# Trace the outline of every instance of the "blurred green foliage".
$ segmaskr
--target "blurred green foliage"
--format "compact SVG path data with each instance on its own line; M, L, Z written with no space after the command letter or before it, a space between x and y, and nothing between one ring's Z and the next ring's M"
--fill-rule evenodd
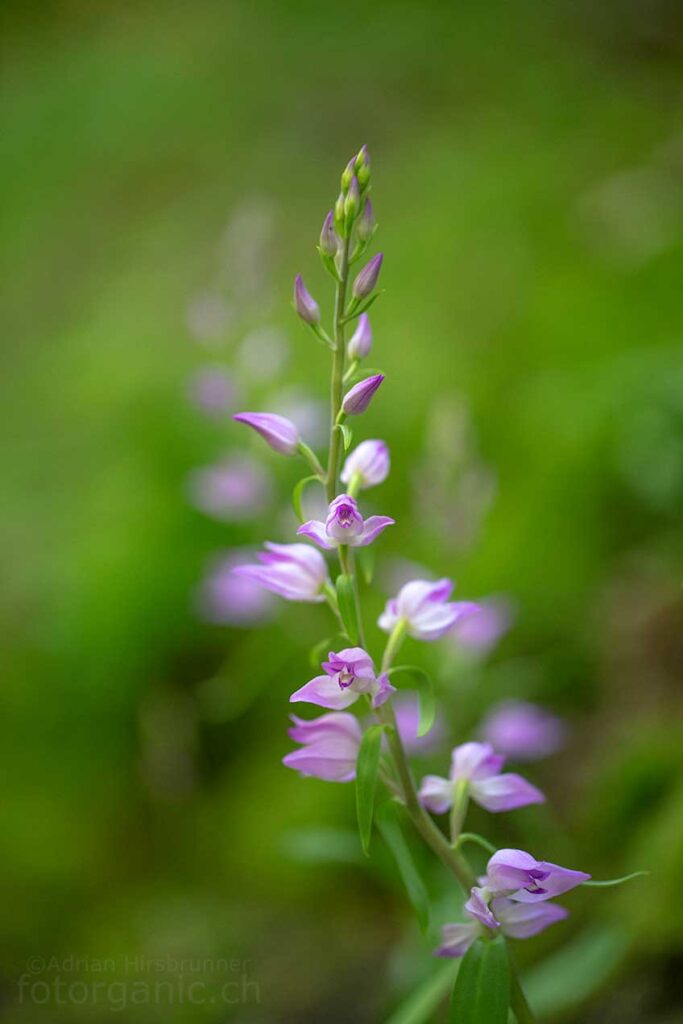
M260 632L207 626L194 613L192 595L214 550L287 537L273 512L229 527L204 517L188 504L184 485L191 468L245 445L274 470L284 505L298 474L226 421L207 426L185 400L186 377L208 357L187 334L186 302L211 279L223 225L246 196L264 196L277 213L271 256L275 296L269 319L289 333L293 355L282 379L317 393L326 390L326 355L295 322L289 306L290 281L299 269L317 298L331 300L313 248L345 160L364 141L371 146L385 294L373 309L374 356L388 377L361 430L390 442L394 472L372 501L399 524L381 540L380 561L397 554L456 577L461 597L506 592L518 606L517 626L486 665L455 664L434 647L409 652L438 675L454 738L463 738L493 700L514 695L538 700L569 718L568 750L532 771L551 801L496 820L473 816L473 827L505 845L520 845L603 878L646 867L652 875L623 889L572 894L570 921L517 949L533 997L551 1020L668 1024L680 1019L683 926L675 911L683 850L680 697L683 461L681 11L664 1L461 3L163 2L4 4L2 133L4 371L2 375L3 619L1 890L4 1019L11 1023L98 1019L93 1006L22 996L17 983L30 956L114 958L121 978L125 957L229 958L248 962L260 1000L118 1008L130 1021L377 1022L424 984L423 1006L440 997L443 978L414 922L395 869L377 837L367 863L353 844L352 788L300 780L283 768L289 693L307 678L307 652L329 629L322 610L287 606ZM459 902L438 868L415 848L433 899L433 930ZM482 479L497 482L479 529L464 530ZM93 978L82 964L66 980Z

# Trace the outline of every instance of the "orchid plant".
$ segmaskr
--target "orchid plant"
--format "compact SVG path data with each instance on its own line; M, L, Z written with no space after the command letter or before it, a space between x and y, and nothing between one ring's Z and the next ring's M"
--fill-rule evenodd
M462 921L444 924L438 957L462 958L452 998L452 1019L461 1024L506 1024L510 1009L519 1024L535 1020L508 952L507 939L527 939L567 916L567 909L552 901L576 886L589 884L590 874L562 867L517 849L495 849L484 838L463 831L470 802L494 814L545 801L544 794L520 775L503 771L505 758L488 742L467 742L454 749L448 777L428 775L417 785L396 718L394 680L402 674L418 689L421 703L418 737L424 736L434 724L436 709L430 682L421 670L396 663L406 637L430 644L486 612L476 602L451 600L453 582L449 579L409 581L386 606L377 623L387 636L384 652L373 655L366 642L361 593L370 576L359 571L363 549L378 542L395 520L385 515L363 515L360 494L384 482L390 470L390 452L382 439L363 440L353 451L349 418L362 416L384 384L382 373L361 371L373 344L368 311L376 299L383 256L377 253L356 273L352 269L366 254L376 229L370 197L371 169L368 149L364 145L343 170L339 198L324 220L317 252L336 285L331 332L323 328L320 308L298 274L294 286L294 308L304 325L331 354L330 429L327 456L322 463L289 419L267 412L242 412L233 418L257 432L276 453L305 460L311 472L296 486L292 500L301 523L296 543L267 543L257 562L232 570L289 601L328 604L340 639L331 651L331 640L320 645L320 673L296 688L289 701L326 709L318 718L293 717L289 736L299 746L284 758L284 764L305 776L336 782L355 781L360 837L367 853L374 821L394 854L419 917L424 918L425 898L403 837L403 826L409 821L463 891ZM326 518L306 521L301 509L304 490L315 483L325 489ZM477 842L491 853L484 877L477 877L463 850L468 842ZM375 809L379 784L386 788L388 799ZM449 814L446 832L434 819Z

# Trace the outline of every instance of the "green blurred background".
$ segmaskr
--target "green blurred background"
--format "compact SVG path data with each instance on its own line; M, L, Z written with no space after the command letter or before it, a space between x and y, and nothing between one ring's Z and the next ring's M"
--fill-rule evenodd
M388 378L358 436L385 436L393 451L394 473L369 502L398 521L377 547L386 567L397 556L457 578L460 597L506 594L516 607L515 627L487 660L474 663L430 644L409 653L437 675L453 739L462 739L490 704L506 696L534 699L568 719L566 750L528 771L549 794L549 805L472 823L501 845L520 845L603 878L645 867L652 875L619 890L577 892L566 898L572 918L517 949L532 1000L547 1021L671 1024L681 1020L683 809L681 762L683 387L681 280L683 245L682 21L680 5L652 0L553 2L167 2L55 2L3 4L2 193L3 198L2 551L2 951L4 1021L235 1021L247 1024L442 1020L443 967L428 952L458 898L439 868L415 848L435 904L431 931L422 937L381 843L368 863L358 851L352 787L300 779L283 767L289 693L309 677L308 651L328 629L323 610L280 604L258 631L204 621L201 582L217 552L292 536L287 496L301 472L223 417L206 418L187 398L189 378L216 363L236 376L247 409L325 393L328 357L298 325L288 303L297 270L329 311L330 292L313 248L345 162L363 141L370 145L385 292L373 311L374 355ZM198 510L188 479L231 453L259 461L267 480L259 509L227 522ZM53 982L173 981L180 975L215 986L239 980L238 1000L93 999L87 987L57 999ZM136 963L139 957L164 959L158 970ZM423 764L443 772L446 752Z

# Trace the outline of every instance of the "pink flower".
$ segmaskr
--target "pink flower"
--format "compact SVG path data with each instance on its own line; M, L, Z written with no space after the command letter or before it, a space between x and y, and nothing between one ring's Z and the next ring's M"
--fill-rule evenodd
M445 813L452 806L456 789L459 783L466 783L466 794L476 803L490 812L502 812L535 803L544 802L545 798L542 792L516 773L500 773L505 757L495 754L491 745L471 742L457 747L453 750L451 768L448 780L431 774L424 778L419 793L421 803L435 814Z
M355 717L347 713L331 713L308 722L292 715L294 727L289 730L289 736L303 746L284 757L283 764L296 770L302 775L329 781L346 782L355 779L356 762L362 734L361 726Z
M366 440L357 446L346 459L341 475L341 482L348 485L354 477L358 477L360 489L365 489L381 483L388 477L390 466L390 456L388 446L382 440Z
M471 602L448 602L454 586L451 580L444 578L437 581L413 581L403 586L396 597L388 602L378 622L381 629L390 633L400 620L405 623L408 634L414 638L429 641L438 639L450 631L459 620L477 611L479 607Z
M513 849L504 849L496 852L488 861L485 886L488 891L496 895L504 895L515 901L529 903L548 900L590 879L590 875L583 872L567 869L555 864L543 861L536 861L534 857L525 851Z
M299 527L297 534L308 537L324 549L331 549L344 545L355 547L368 545L388 526L394 524L394 519L384 516L371 516L365 521L359 512L356 500L347 495L340 495L330 504L326 521L310 520Z
M238 422L244 423L259 433L270 447L279 453L291 456L297 454L300 441L299 433L294 423L284 417L270 413L245 412L233 415L233 419Z
M371 695L373 708L377 708L387 700L395 690L385 673L376 678L374 663L366 651L358 647L344 649L338 653L330 652L328 662L322 664L325 674L315 677L290 696L290 702L305 701L323 707L340 711L350 706L363 694Z
M284 545L266 542L265 551L258 554L259 563L240 566L232 570L235 574L248 579L273 592L289 600L318 603L326 600L322 589L330 583L325 560L319 552L305 544Z
M474 910L469 899L464 908L472 920L463 923L447 924L442 928L442 943L436 951L437 956L455 958L463 956L474 942L489 931L498 929L509 938L528 938L539 933L554 923L564 919L568 916L568 911L562 906L548 902L539 904L521 904L505 898L493 899L489 913L481 916L478 907Z

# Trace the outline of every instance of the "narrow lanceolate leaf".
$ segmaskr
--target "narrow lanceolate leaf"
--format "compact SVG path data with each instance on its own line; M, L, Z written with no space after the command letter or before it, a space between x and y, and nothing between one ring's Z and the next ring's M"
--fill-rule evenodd
M433 680L422 668L415 666L397 666L389 671L390 678L402 673L412 676L412 686L418 691L420 712L417 736L422 737L431 729L436 713L436 704Z
M490 941L477 940L463 958L454 988L450 1008L449 1021L453 1024L507 1024L510 994L509 963L504 937L498 936Z
M402 830L399 816L400 812L395 803L387 802L377 809L376 823L382 837L392 853L396 863L408 896L417 916L422 932L427 929L429 922L429 897L422 879L416 867Z
M359 628L352 576L342 574L336 580L336 591L340 615L346 631L353 645L357 645L359 640Z
M380 760L382 735L385 729L385 725L374 725L365 731L359 749L356 768L356 796L358 824L363 851L368 855L372 827L377 779Z
M319 479L316 475L310 475L300 480L295 486L292 493L292 504L296 515L299 521L303 523L305 518L302 507L303 494L308 484Z

